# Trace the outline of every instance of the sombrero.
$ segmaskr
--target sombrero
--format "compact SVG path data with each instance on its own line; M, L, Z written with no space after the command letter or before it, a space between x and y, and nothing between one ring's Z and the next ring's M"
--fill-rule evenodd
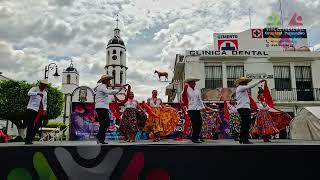
M196 82L200 80L199 78L192 78L194 77L185 79L185 81L183 82L188 83L194 81Z
M235 85L238 86L240 86L238 85L242 82L248 82L248 83L252 81L252 79L244 77L242 77L240 78L235 81Z
M41 84L48 85L49 84L48 80L44 79L46 80L39 80L40 85Z
M109 80L113 79L113 77L109 75L102 75L100 79L99 78L98 83L100 83L104 81L105 80Z

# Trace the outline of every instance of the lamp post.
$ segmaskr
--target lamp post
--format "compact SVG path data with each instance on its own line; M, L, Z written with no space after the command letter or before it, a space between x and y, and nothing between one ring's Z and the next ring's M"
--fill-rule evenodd
M47 66L45 66L45 74L44 78L47 79L48 79L49 71L49 70L53 70L55 67L56 70L54 74L52 75L55 77L59 77L60 75L58 73L58 68L56 64L55 63L51 63Z

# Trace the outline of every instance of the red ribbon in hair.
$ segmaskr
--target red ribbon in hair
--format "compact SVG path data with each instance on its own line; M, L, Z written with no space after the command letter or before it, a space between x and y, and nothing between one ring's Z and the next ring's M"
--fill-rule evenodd
M141 102L143 103L140 103L141 108L145 109L149 116L151 116L155 118L159 118L154 112L150 106L145 103L145 101Z
M223 110L224 114L224 118L226 119L230 119L230 115L227 103L227 101L224 101L224 112Z
M265 99L266 104L270 107L272 108L274 107L274 103L272 99L271 93L270 92L266 81L265 81L263 93L263 95Z
M185 84L184 89L182 95L182 97L183 105L188 108L188 103L189 105L188 98L187 94L188 84Z

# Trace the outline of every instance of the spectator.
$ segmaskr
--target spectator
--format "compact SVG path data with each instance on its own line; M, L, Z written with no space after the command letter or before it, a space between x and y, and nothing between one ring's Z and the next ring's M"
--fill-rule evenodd
M5 127L4 126L0 132L0 143L8 143L9 141L9 137L7 133L7 128Z

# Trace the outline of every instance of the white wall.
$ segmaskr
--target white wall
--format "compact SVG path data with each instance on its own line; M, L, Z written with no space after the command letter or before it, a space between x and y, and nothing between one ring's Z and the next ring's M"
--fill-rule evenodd
M265 73L265 74L274 76L273 64L266 58L249 58L245 61L244 66L245 76L248 76L246 75L252 73L254 74ZM274 83L274 79L266 79L268 84L269 88L272 89L275 87ZM257 97L258 88L256 87L257 88L253 88L251 92L252 92L252 97ZM257 79L253 78L252 83L259 81L262 78Z
M199 78L200 80L201 81L197 82L197 88L200 89L204 88L205 86L205 65L201 60L200 62L198 57L195 57L189 56L186 58L185 71L185 79L192 78Z

